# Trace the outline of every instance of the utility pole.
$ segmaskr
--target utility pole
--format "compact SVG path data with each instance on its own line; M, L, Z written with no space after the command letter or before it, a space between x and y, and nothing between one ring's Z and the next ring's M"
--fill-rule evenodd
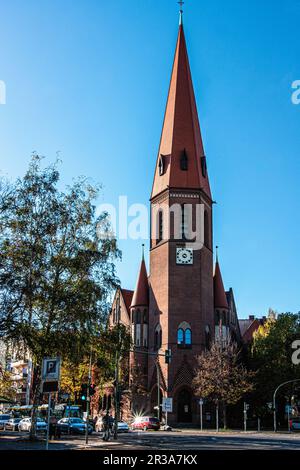
M157 416L159 420L160 418L160 380L159 363L159 357L157 357L157 361L156 365L157 369L157 386L158 390L157 401Z
M217 400L216 409L216 429L218 433L219 431L219 404Z
M86 445L88 445L89 435L89 425L90 405L90 396L91 378L92 358L92 351L90 354L90 359L88 376L87 395L87 405L86 410L87 415L86 420L86 431L85 435Z
M244 402L244 430L246 433L247 429L247 404L248 403Z
M300 379L293 379L295 380L291 380L284 382L278 386L274 392L273 397L273 412L274 428L274 432L277 432L277 423L276 404L276 395L280 388L286 385L291 383L300 382Z
M50 426L51 408L51 393L49 393L48 400L47 420L47 426L46 443L46 450L50 449L49 448L49 444Z
M200 406L200 428L202 432L203 430L203 399L201 398L199 402Z
M117 319L117 326L118 342L115 355L115 386L114 395L115 409L114 430L114 439L116 440L118 436L119 409L119 368L121 339L120 336L120 291L119 289L116 307Z

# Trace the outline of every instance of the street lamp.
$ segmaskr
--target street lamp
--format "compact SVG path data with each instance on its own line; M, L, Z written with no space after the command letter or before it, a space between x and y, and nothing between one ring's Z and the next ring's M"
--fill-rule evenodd
M276 411L276 395L280 388L281 388L286 385L291 383L300 382L300 379L293 379L295 380L290 380L283 383L278 386L274 392L273 397L273 409L274 427L274 432L278 431L277 430L277 426Z

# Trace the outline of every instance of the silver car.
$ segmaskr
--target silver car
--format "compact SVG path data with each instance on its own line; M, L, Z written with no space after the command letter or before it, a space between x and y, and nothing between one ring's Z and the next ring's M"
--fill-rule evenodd
M22 419L18 425L18 429L21 433L23 431L27 432L30 432L32 423L30 417L29 417ZM46 423L43 419L39 418L37 418L36 425L37 432L46 432L47 428L47 424Z
M118 433L128 433L130 429L128 424L125 422L118 422Z

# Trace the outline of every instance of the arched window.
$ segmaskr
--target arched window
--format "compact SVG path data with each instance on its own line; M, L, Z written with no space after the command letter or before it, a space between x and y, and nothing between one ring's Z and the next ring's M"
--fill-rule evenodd
M164 173L164 168L165 166L164 161L164 157L165 156L161 155L159 161L159 174L161 177Z
M158 242L159 242L163 240L163 212L164 211L160 210L158 216Z
M201 164L202 174L205 179L207 175L207 165L206 158L207 157L203 156L201 158Z
M177 334L177 344L181 345L184 344L184 330L181 328L179 328Z
M186 348L190 348L192 345L192 330L190 324L186 322L182 322L179 326L177 332L177 343L179 347Z
M204 214L204 245L209 248L210 246L209 223L209 217L207 212L205 209Z
M161 326L162 325L158 324L155 329L154 336L154 346L157 350L161 348L162 344L162 331Z
M188 159L187 154L185 148L184 151L182 153L180 161L180 167L182 171L187 171L188 169Z
M188 347L189 346L192 344L192 335L191 328L190 330L189 328L185 330L185 343Z
M146 323L148 323L148 319L147 310L144 310L143 313L143 321L144 325Z
M210 331L210 327L208 324L205 328L205 346L206 350L210 349L211 338Z

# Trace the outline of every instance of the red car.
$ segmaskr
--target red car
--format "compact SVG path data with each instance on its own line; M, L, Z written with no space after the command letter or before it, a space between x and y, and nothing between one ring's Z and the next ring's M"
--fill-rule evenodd
M152 417L142 416L144 417L139 417L134 420L132 424L132 430L137 429L146 431L149 430L153 430L158 431L160 428L160 423L158 419L159 418Z

